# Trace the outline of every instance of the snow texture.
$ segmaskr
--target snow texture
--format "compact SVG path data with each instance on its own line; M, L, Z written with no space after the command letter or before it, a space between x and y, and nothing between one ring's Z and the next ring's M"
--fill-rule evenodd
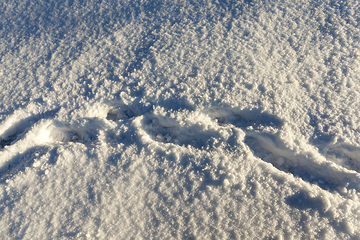
M0 239L360 239L360 68L360 3L356 0L292 1L254 0L194 0L172 1L106 0L102 1L60 0L5 0L0 3L0 223Z

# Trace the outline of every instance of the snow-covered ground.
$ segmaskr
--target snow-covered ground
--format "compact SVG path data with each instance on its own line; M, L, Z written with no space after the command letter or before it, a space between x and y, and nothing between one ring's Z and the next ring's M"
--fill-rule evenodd
M307 1L303 0L169 0L165 1L149 0L2 0L0 7L0 239L360 239L360 4L358 0Z

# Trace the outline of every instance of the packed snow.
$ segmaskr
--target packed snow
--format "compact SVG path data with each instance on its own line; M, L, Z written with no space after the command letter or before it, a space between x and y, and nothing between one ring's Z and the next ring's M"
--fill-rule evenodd
M360 239L360 2L356 0L332 0L316 1L294 0L106 0L102 1L62 0L2 0L0 7L0 239Z

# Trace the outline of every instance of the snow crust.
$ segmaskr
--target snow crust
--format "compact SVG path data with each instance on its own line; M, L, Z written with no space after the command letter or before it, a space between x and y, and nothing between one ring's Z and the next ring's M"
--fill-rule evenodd
M360 239L360 113L360 3L355 0L315 1L291 0L277 1L221 0L167 1L109 0L101 1L47 1L13 0L0 2L0 226L0 239Z

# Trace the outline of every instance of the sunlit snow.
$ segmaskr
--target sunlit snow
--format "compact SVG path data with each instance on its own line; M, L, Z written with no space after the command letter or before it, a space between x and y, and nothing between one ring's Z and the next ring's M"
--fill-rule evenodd
M0 7L0 239L360 239L360 2L356 0L311 1L297 0L188 0L106 0L102 1L62 0L2 0Z

